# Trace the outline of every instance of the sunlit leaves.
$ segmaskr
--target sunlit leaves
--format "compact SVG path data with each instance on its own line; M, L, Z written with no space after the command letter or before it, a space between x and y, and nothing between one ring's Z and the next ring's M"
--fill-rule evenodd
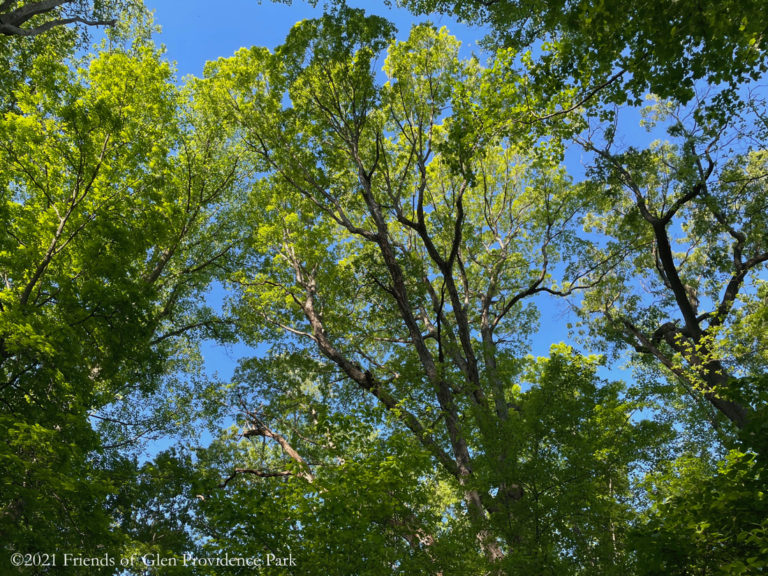
M237 154L222 151L223 135L207 130L174 82L171 68L152 45L139 41L83 60L78 68L69 61L56 61L46 49L32 56L25 70L28 81L10 87L15 99L0 119L0 161L2 165L0 267L3 282L0 312L0 392L3 430L13 438L0 454L9 471L1 505L17 512L1 515L3 541L21 552L70 546L85 551L118 546L119 536L110 526L117 480L110 477L111 449L134 447L140 439L182 426L194 417L179 388L192 387L183 377L168 378L176 370L195 372L194 345L179 345L178 336L195 332L224 336L220 319L198 304L203 292L220 271L233 239L224 214L224 198L235 192ZM161 389L166 399L149 408L146 400ZM112 471L130 483L130 463ZM12 525L25 525L27 531L13 531Z

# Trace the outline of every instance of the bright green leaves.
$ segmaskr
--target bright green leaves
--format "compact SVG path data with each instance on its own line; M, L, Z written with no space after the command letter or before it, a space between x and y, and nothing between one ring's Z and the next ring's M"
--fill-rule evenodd
M85 554L104 549L113 552L121 535L114 525L116 484L110 475L112 449L135 446L147 433L177 428L191 416L174 417L169 406L189 412L182 378L168 377L176 369L194 371L194 338L180 345L178 337L196 332L225 336L220 319L198 305L204 290L221 271L233 242L233 224L224 211L237 186L236 149L223 150L224 135L204 122L204 109L183 99L169 66L152 46L138 41L124 50L104 51L73 70L44 50L25 63L28 82L12 87L13 98L0 119L0 216L4 221L0 246L0 405L3 436L14 439L0 447L0 458L8 471L0 506L14 514L2 514L2 541L19 553L64 549ZM160 391L166 401L147 402Z
M405 42L396 42L391 45L383 69L389 81L383 88L383 104L389 111L388 126L394 135L399 133L399 145L407 150L418 142L423 134L427 135L428 141L435 141L435 148L446 145L447 132L451 123L449 119L457 112L455 105L462 91L470 91L477 85L479 70L472 61L461 61L458 54L460 43L443 28L439 31L429 26L419 26L413 28L409 37Z
M575 545L555 536L576 520L564 511L557 528L530 520L535 515L556 517L553 503L563 492L551 491L552 500L536 508L524 487L574 473L603 483L577 482L573 492L599 493L606 503L594 520L594 530L577 545L580 563L590 554L588 542L613 515L627 515L614 496L626 492L629 463L639 456L637 446L622 437L630 406L620 401L617 386L595 387L594 367L566 351L534 377L546 393L519 391L524 362L519 351L535 328L536 308L527 300L538 293L569 294L584 287L594 249L576 235L575 224L585 198L560 167L560 137L513 136L492 88L494 73L458 56L459 43L444 30L415 26L407 40L389 42L390 27L351 11L345 28L336 15L298 24L274 54L258 49L244 50L211 66L193 89L246 151L255 177L240 220L247 230L234 307L242 334L252 343L272 345L266 359L242 362L235 390L243 439L226 438L208 453L226 455L211 464L236 499L264 499L268 484L297 510L299 525L286 525L279 511L273 529L292 530L310 555L319 517L357 533L378 563L395 550L446 570L478 571L481 564L508 555L510 568L525 555L508 551L539 528L543 532L525 566L528 571L569 564L563 551ZM468 538L475 544L463 561L444 553L449 543ZM387 44L383 85L372 63ZM508 89L502 97L523 107L524 94ZM550 443L553 457L537 462L536 450ZM353 514L341 496L364 501ZM383 539L364 525L383 523ZM234 505L226 519L245 523ZM618 557L606 542L603 563ZM414 508L417 496L430 502L422 511ZM391 507L392 498L403 498L404 507Z
M438 554L451 556L454 536L449 530L442 541L438 536L449 521L445 516L458 497L451 483L435 471L428 453L410 436L386 427L383 412L353 386L337 382L331 368L297 352L241 362L232 388L220 395L231 411L240 413L237 429L222 434L208 449L197 451L202 477L199 489L204 497L197 508L206 520L199 525L210 554L251 555L263 556L268 552L292 553L308 573L345 574L351 569L371 574L390 574L394 563L400 566L396 574L430 573ZM234 469L249 471L233 474Z
M0 485L4 513L0 518L0 530L4 543L14 551L32 553L48 549L54 550L65 544L95 551L94 545L99 544L105 549L113 549L115 539L110 532L111 517L102 503L115 488L109 475L90 466L86 454L97 445L96 435L82 419L75 415L67 414L36 416L40 423L32 423L19 416L20 410L14 415L0 414L0 432L6 440L0 458L4 473ZM51 428L50 421L57 423Z
M337 129L354 131L364 119L374 100L373 74L375 58L388 44L394 32L392 25L382 18L364 15L363 11L343 7L316 20L303 21L296 24L276 54L283 64L290 87L289 92L293 106L298 112L322 109L328 122L338 122Z
M509 291L545 281L548 290L555 286L541 269L558 261L557 251L572 240L565 230L578 209L578 198L570 191L568 179L554 166L556 154L536 147L528 156L491 132L492 115L475 117L480 111L481 69L475 60L460 61L457 42L446 33L427 26L414 28L408 41L392 43L384 66L389 82L376 89L374 71L368 63L364 81L347 68L356 57L357 35L370 35L369 28L353 19L344 50L329 38L317 39L324 26L339 26L330 16L321 21L298 24L288 42L273 55L253 48L208 68L210 78L198 84L199 90L235 122L256 168L271 173L271 180L254 185L247 219L252 225L252 256L258 267L249 292L263 291L260 305L251 299L249 308L258 310L272 302L300 314L302 295L291 287L299 277L314 270L316 285L340 291L339 297L323 296L327 302L337 301L350 285L358 284L357 302L381 302L382 310L392 309L387 296L372 298L377 289L370 279L385 272L369 241L383 228L369 212L370 202L381 203L388 233L396 240L406 281L420 298L429 299L422 280L439 271L429 258L450 259L458 229L464 245L462 249L471 276L481 282L486 271L493 280L492 293L503 283ZM431 248L422 244L418 231L408 224L422 217ZM455 220L459 204L463 213L457 230ZM565 290L573 286L572 280L559 285ZM347 310L359 307L351 298ZM542 258L541 235L547 252ZM512 258L520 265L504 266ZM500 300L499 314L507 303Z
M556 50L545 51L538 57L532 70L534 83L558 94L564 83L576 83L583 95L598 89L604 101L618 103L641 99L647 91L684 102L694 98L694 84L703 79L713 85L727 83L732 87L750 79L755 80L766 71L766 51L761 41L765 33L766 7L758 0L715 2L684 1L660 4L607 0L603 1L551 2L544 6L536 2L508 2L405 0L399 3L419 13L427 14L434 10L452 13L469 23L487 23L493 29L486 42L492 48L512 48L518 51L551 41L557 46Z
M153 53L135 61L120 53L103 57L110 62L95 62L90 71L82 70L83 78L72 84L70 92L56 96L62 87L51 93L42 88L19 95L20 113L9 112L3 120L2 160L8 182L4 197L10 217L3 269L5 285L4 321L9 321L17 311L28 322L47 316L47 328L39 328L59 355L83 338L72 333L70 322L80 323L118 309L122 317L130 318L136 305L141 309L151 287L136 281L145 271L145 257L157 235L152 233L151 207L158 199L151 190L161 184L162 166L148 179L145 175L150 164L166 157L174 133L168 66L157 65ZM91 333L91 337L103 346L116 335ZM70 352L69 357L91 357L101 346L95 343L93 352ZM14 341L14 329L6 326L10 344ZM140 104L145 100L153 100L154 108ZM102 358L99 369L103 372L109 369ZM52 362L61 371L67 362ZM12 356L20 350L8 349Z
M688 574L693 573L716 574L758 574L764 570L768 543L765 518L768 511L764 482L762 478L766 468L757 463L754 455L731 451L720 462L713 462L705 455L688 455L677 460L667 468L646 477L644 484L651 506L635 529L631 533L630 542L638 557L637 574Z
M606 244L605 254L622 254L622 259L586 297L582 310L605 315L606 326L593 322L593 329L602 338L627 342L640 354L655 359L695 398L702 397L740 429L745 425L761 394L739 387L741 377L758 374L765 369L755 362L760 355L745 359L742 346L754 348L760 338L755 331L746 345L743 307L760 308L754 283L768 255L762 218L766 201L764 178L765 170L761 121L748 107L733 106L729 121L701 114L709 104L704 101L691 111L657 101L645 115L652 126L661 122L667 129L672 141L654 142L646 149L629 148L615 153L612 134L603 145L579 137L580 144L597 158L586 188L593 198L596 211L584 218L587 231L600 231ZM739 348L733 344L736 333L741 341ZM757 145L754 151L747 146L748 141Z
M617 382L604 382L595 375L601 360L594 357L582 357L563 344L552 347L549 358L528 359L522 391L513 398L519 409L500 441L515 453L515 460L504 462L493 459L502 450L488 451L488 478L498 505L505 507L508 516L499 515L500 530L518 542L505 561L510 573L553 571L559 574L580 573L579 563L588 558L607 573L622 573L631 559L623 543L626 524L633 514L629 503L631 470L645 458L645 450L659 442L661 429L648 422L633 422L630 416L640 405L623 398L623 386ZM503 488L510 478L519 478L523 495L519 501L505 500Z
M52 48L18 61L1 77L29 79L5 86L0 129L0 217L6 225L0 240L0 382L3 482L0 528L11 546L78 545L83 551L98 550L100 531L111 552L235 556L294 555L305 573L427 574L444 573L571 574L687 570L720 546L736 551L720 558L723 571L758 570L765 549L760 458L735 451L716 468L689 460L716 408L742 428L743 447L763 453L766 293L754 273L767 258L764 145L730 150L729 113L747 114L726 97L694 113L691 128L667 102L651 107L647 126L668 126L673 142L615 152L617 114L605 108L580 109L601 99L623 101L648 84L686 98L691 80L717 74L719 63L702 64L696 47L734 32L703 9L687 32L679 25L685 2L653 12L633 5L629 21L609 2L550 5L531 14L523 4L467 5L462 13L545 26L542 36L525 27L498 31L510 44L488 66L460 57L460 41L434 26L415 26L404 41L385 20L343 6L317 20L299 22L278 49L248 48L206 66L206 76L179 89L157 51L142 42L86 60L77 71L59 63ZM546 359L525 356L544 295L577 296L576 304L602 340L622 341L663 367L697 403L688 411L681 390L648 374L628 389L597 377L599 361L559 344ZM233 290L227 311L237 318L237 337L262 347L263 357L242 361L230 385L219 387L201 381L197 337L232 339L234 323L200 304L206 287L217 280ZM232 423L206 449L167 452L140 466L115 451L148 431L192 431L200 413ZM597 158L588 182L575 185L561 164L568 136ZM684 457L647 475L647 505L632 500L635 480L660 460L675 438ZM756 55L755 7L746 5L737 28ZM634 49L663 28L672 14L670 34L639 61ZM587 122L598 122L606 147L587 139ZM667 552L684 537L682 563ZM532 40L541 41L541 54L520 51ZM650 407L661 424L640 419ZM722 439L736 447L737 437L723 430ZM764 127L748 132L759 144ZM762 52L744 66L760 66ZM696 35L710 25L707 41Z

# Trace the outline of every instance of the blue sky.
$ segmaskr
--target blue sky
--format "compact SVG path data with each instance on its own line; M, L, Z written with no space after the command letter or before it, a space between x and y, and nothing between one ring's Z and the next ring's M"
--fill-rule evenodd
M176 60L180 77L190 74L201 75L206 61L229 56L241 47L262 46L273 48L282 43L292 26L300 20L316 17L322 14L322 6L314 8L305 2L298 0L289 5L262 0L224 0L214 3L202 0L146 0L146 5L155 12L155 21L163 28L156 40L166 46L168 59ZM398 29L398 37L405 38L412 24L425 21L425 17L416 19L406 10L387 8L381 1L369 2L352 0L347 3L353 7L363 8L367 12L382 16L394 22ZM430 19L436 26L447 26L450 31L462 40L467 51L479 51L476 42L484 35L481 29L459 24L447 16L437 15Z

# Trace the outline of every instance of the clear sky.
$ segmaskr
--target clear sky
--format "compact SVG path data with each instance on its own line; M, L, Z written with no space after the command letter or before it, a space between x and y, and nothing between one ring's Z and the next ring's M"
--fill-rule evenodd
M176 61L180 78L189 74L201 75L206 61L230 56L240 47L261 46L273 48L282 43L292 26L300 20L316 17L322 15L322 5L315 8L300 0L296 0L290 5L263 0L219 0L215 3L208 0L145 0L145 4L155 12L155 20L163 29L156 41L166 45L168 58ZM416 19L406 10L387 8L382 1L349 0L348 5L366 10L366 12L382 16L392 21L398 27L398 37L405 39L412 24L426 20ZM478 50L476 43L484 34L480 29L459 24L447 16L437 15L430 20L437 26L445 26L463 42L466 50Z

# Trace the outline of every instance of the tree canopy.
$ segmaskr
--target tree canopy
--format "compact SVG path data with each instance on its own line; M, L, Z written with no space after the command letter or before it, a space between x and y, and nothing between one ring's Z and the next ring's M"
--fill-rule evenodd
M1 526L3 545L24 553L68 547L88 552L114 545L111 534L123 475L130 473L118 448L132 444L135 438L172 429L185 400L172 397L174 366L193 365L192 348L179 345L178 336L194 330L216 332L220 322L202 304L202 295L231 249L223 206L235 189L237 159L229 149L225 158L219 135L195 121L181 91L174 84L169 66L152 46L138 40L132 45L102 53L75 70L52 49L35 54L0 122L0 153L4 230L0 246L3 289L0 305L0 383L3 478ZM154 414L136 408L157 394L160 404Z
M388 20L343 5L294 26L277 49L254 46L208 63L202 76L178 82L168 61L149 39L150 23L135 11L91 55L78 54L78 30L63 27L62 3L3 4L1 11L42 10L29 23L32 38L6 39L1 51L9 66L0 73L0 217L4 223L0 244L0 463L0 561L15 573L218 574L223 568L182 558L257 558L261 564L226 568L234 573L381 574L760 574L767 566L765 474L768 463L767 353L768 159L763 86L765 9L751 2L723 6L736 20L715 16L715 6L682 2L660 8L587 2L533 8L523 2L404 2L417 13L441 10L491 24L485 60L463 54L460 40L428 22L399 35ZM198 348L205 342L245 342L251 351L224 382L206 372ZM58 552L111 560L102 566L40 566L33 555ZM68 8L112 12L118 4L74 4ZM148 439L161 438L168 447L140 457ZM549 334L554 309L565 328Z
M511 0L400 0L396 2L422 15L436 11L452 14L465 22L487 24L491 30L487 39L489 46L520 51L538 47L541 51L536 80L555 90L563 80L574 80L587 94L597 90L609 95L608 101L642 98L647 91L686 103L694 97L697 82L703 80L712 85L728 84L734 87L750 79L757 80L766 72L768 53L764 42L768 28L768 8L759 0L650 2L614 0L596 2L592 0L546 2Z
M91 2L84 0L40 0L34 1L4 0L0 5L0 35L30 37L41 35L57 27L65 27L72 24L83 26L115 26L119 15L123 11L141 6L136 0L111 0Z

